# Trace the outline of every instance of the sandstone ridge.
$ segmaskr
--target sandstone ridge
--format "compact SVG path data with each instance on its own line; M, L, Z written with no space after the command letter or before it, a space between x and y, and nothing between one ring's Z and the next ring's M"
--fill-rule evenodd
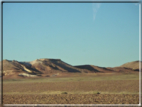
M135 61L127 63L124 64L118 67L101 67L93 65L83 65L73 66L65 62L60 59L54 59L40 58L42 59L37 59L33 61L25 62L18 61L14 60L6 60L6 59L2 61L3 63L3 72L2 74L4 78L8 78L25 77L45 77L45 76L49 77L54 76L58 76L59 74L68 73L110 73L127 72L135 72L139 71L139 61Z

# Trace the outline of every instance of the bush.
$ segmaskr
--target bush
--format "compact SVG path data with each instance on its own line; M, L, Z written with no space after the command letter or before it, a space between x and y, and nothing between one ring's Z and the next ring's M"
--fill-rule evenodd
M97 94L100 94L100 92L97 92Z
M67 92L63 92L60 94L67 94Z
M100 92L94 92L94 94L100 94Z

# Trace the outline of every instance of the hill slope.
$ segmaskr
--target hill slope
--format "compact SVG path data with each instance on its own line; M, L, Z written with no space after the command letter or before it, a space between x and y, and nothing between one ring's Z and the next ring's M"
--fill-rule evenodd
M28 77L45 76L50 76L54 74L55 75L56 73L56 75L60 73L103 73L120 72L134 72L139 71L139 62L137 61L127 63L122 65L118 67L112 67L114 68L106 67L102 67L91 65L83 65L73 66L62 61L63 60L57 59L49 59L45 58L43 59L37 59L33 61L29 62L20 62L13 60L3 60L3 76L6 77L14 78L17 77Z
M122 65L120 67L130 68L134 70L138 70L139 68L139 62L141 63L141 68L142 66L142 62L139 61L133 61L134 62L129 62Z
M78 66L74 66L81 69L85 69L92 73L107 73L112 71L104 67L100 67L92 65L80 65Z
M73 72L71 73L77 72L81 72L79 73L84 72L85 72L85 70L83 71L80 69L66 63L59 59L39 59L29 62L32 66L34 68L42 72L43 73L51 73L56 71L67 72Z
M79 73L88 72L88 70L82 69L75 67L64 62L59 59L36 59L36 60L29 62L20 62L13 60L14 61L8 60L3 60L3 76L12 76L16 77L14 75L27 77L40 75L41 76L49 74L49 75L52 74L59 73L64 72L62 73L66 72L66 73L68 72L73 73L77 72Z

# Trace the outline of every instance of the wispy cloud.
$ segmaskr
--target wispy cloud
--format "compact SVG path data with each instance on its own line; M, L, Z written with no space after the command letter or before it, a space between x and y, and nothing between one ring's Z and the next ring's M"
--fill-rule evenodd
M93 3L92 7L93 5L93 21L95 21L96 15L98 11L99 7L100 9L101 4L99 3Z

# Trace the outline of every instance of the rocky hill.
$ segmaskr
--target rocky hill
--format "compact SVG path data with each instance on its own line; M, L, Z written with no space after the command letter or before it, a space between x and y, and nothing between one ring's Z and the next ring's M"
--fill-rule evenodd
M139 68L139 64L140 62L142 68L142 62L138 61L132 61L134 62L129 62L122 65L120 67L130 68L134 70L138 70Z
M102 67L91 65L81 65L77 66L74 66L81 69L85 69L89 71L91 73L104 73L113 72L111 70L104 67Z
M12 78L19 77L30 77L47 76L51 76L56 75L56 76L61 73L103 73L120 72L134 72L139 71L139 62L137 61L127 63L122 65L122 66L110 68L111 67L102 67L91 65L83 65L73 66L62 61L63 60L57 59L49 59L46 58L42 59L37 59L33 61L29 62L21 62L13 60L3 60L3 77L8 77Z
M3 60L3 74L4 78L6 76L13 77L17 76L30 77L41 76L45 76L49 75L49 76L53 74L58 74L62 72L63 73L68 73L66 72L74 73L78 72L79 73L84 73L89 71L84 69L84 70L73 66L66 63L59 59L48 59L44 58L46 59L37 59L33 61L29 62L19 62L14 60L10 61L12 60Z

